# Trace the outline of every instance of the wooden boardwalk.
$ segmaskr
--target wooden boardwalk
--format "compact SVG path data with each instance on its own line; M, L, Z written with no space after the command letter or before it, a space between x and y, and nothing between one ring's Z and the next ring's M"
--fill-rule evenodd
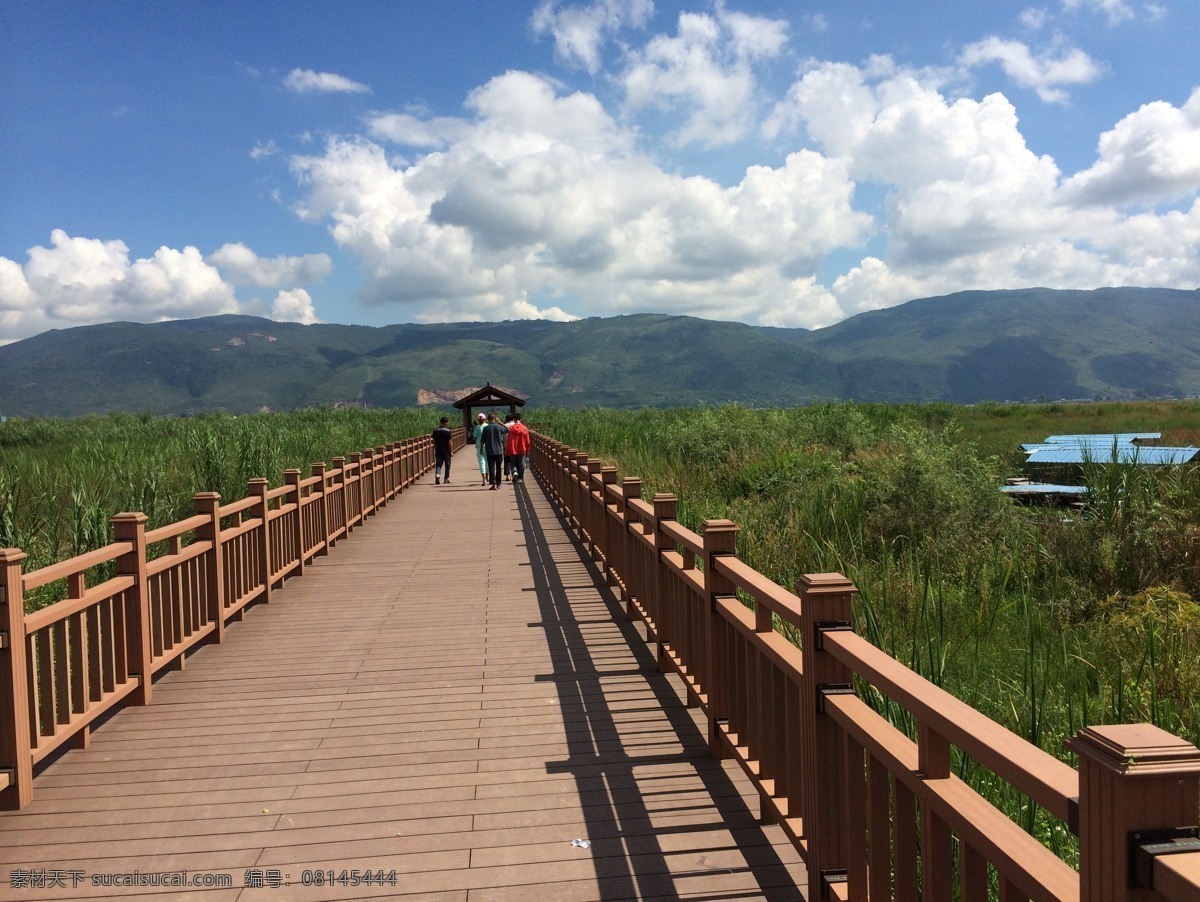
M459 454L452 484L438 487L426 476L230 630L224 644L204 646L156 683L152 706L123 709L93 734L89 748L69 751L36 778L34 801L24 811L0 813L0 899L146 898L267 900L369 898L572 900L637 898L800 899L804 865L779 829L757 824L758 799L735 765L710 759L702 729L682 703L678 683L656 671L652 655L534 480L492 492L479 487L471 454ZM96 885L130 876L145 882L157 875L227 884L225 888Z

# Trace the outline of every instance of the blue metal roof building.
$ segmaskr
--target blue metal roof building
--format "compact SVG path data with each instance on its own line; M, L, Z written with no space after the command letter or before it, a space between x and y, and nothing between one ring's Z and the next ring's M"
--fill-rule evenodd
M1121 445L1155 441L1161 439L1161 433L1144 432L1146 433L1089 434L1063 435L1056 435L1048 436L1043 442L1047 444L1064 445L1077 445L1106 444L1111 447L1114 443Z
M1123 445L1115 448L1111 445L1104 447L1074 447L1064 445L1060 447L1042 447L1030 453L1026 462L1030 466L1047 465L1082 465L1086 463L1119 463L1143 465L1180 465L1194 461L1200 453L1200 448L1192 447L1175 448L1171 447Z

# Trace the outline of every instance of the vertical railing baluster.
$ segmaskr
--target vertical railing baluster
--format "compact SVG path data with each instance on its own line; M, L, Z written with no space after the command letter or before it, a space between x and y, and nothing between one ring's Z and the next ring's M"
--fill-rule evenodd
M225 621L225 580L223 551L220 533L220 494L213 492L202 492L193 496L193 502L197 513L207 517L208 521L196 531L198 538L212 542L212 549L205 562L206 572L207 596L204 600L206 615L215 626L211 640L218 644L224 641Z
M271 542L268 525L269 517L268 480L264 478L256 478L248 481L248 495L259 499L257 507L261 517L259 551L257 563L257 572L263 588L262 602L270 603L272 592Z
M620 541L623 549L622 558L625 568L631 571L638 570L642 546L638 536L640 529L636 530L631 524L630 501L641 499L642 479L626 477L621 480L622 494L620 528ZM635 620L635 592L633 587L642 585L640 572L635 583L631 574L622 573L626 586L625 611L628 619ZM643 609L649 617L651 612L645 605L647 599L637 598L637 602L643 605Z
M922 898L933 902L950 901L953 897L953 838L949 826L926 804L922 804L920 812L921 834L921 854ZM918 768L926 780L949 779L951 772L951 752L949 742L922 722L918 728Z
M306 560L306 531L304 527L305 513L305 506L300 484L302 472L298 469L290 468L285 470L283 474L285 484L291 487L296 510L292 534L295 545L297 557L297 564L296 575L304 575Z
M673 541L666 536L661 528L663 522L676 520L678 499L675 495L667 493L656 493L653 498L655 559L654 572L654 591L659 614L658 626L657 658L659 672L669 673L673 669L669 656L668 646L673 647L675 640L673 620L669 597L671 575L667 566L662 559L663 552L673 549Z

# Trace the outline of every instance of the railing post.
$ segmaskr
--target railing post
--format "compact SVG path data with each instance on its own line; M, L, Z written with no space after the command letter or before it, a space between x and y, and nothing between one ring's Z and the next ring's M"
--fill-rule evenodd
M212 542L212 551L208 557L207 572L207 581L210 588L209 596L206 600L208 615L215 626L212 640L218 644L223 643L225 627L225 579L222 544L220 534L220 494L213 492L204 492L194 495L193 500L197 514L206 516L210 519L205 525L198 528L197 533L198 538Z
M27 555L18 548L0 549L0 628L3 632L3 642L0 648L0 770L7 772L8 784L0 793L0 810L20 810L32 800L32 763L30 718L28 708L28 693L22 567Z
M1152 887L1153 857L1137 851L1140 846L1169 845L1174 838L1195 837L1200 806L1200 751L1195 746L1151 724L1088 726L1065 743L1079 758L1080 902L1101 902L1163 899Z
M814 900L829 898L826 883L844 880L848 873L848 825L844 811L846 778L841 732L824 710L824 699L827 694L853 692L852 672L822 648L823 633L832 629L852 629L852 599L857 590L842 574L805 574L795 584L801 600L801 613L803 666L801 712L803 728L801 769L804 787L804 826L808 839L808 898Z
M739 527L728 519L713 519L702 522L701 533L703 539L705 596L709 612L704 621L705 684L703 688L708 698L708 739L711 756L718 759L727 758L720 725L728 719L727 683L725 646L721 640L723 619L718 610L717 597L736 595L736 588L728 578L717 573L716 557L734 555L736 538Z
M296 516L294 521L293 536L296 545L298 558L296 571L297 575L304 575L306 563L306 554L305 541L306 531L304 527L305 507L300 484L301 478L301 470L289 467L283 474L285 484L291 487L296 506Z
M259 477L248 481L248 495L259 499L258 507L261 515L261 540L259 544L259 552L258 569L260 578L263 583L262 602L270 603L272 590L271 547L269 521L268 479Z
M130 575L134 577L134 585L130 591L126 605L126 647L128 674L139 676L139 686L131 696L132 704L147 705L152 701L152 675L151 630L147 569L145 527L148 518L141 512L119 513L110 520L116 542L130 542L133 547L129 552L115 559L115 568L117 575Z
M328 554L330 542L330 532L326 469L326 464L322 462L311 463L311 475L319 479L319 489L320 497L318 502L314 502L317 506L319 525L318 533L323 539L322 547L317 554Z
M655 566L654 584L655 602L658 608L659 618L657 622L657 658L659 672L669 673L673 668L666 647L669 642L673 640L670 605L668 598L669 575L662 561L662 553L673 548L673 542L665 536L659 525L664 521L676 521L678 500L676 494L656 493L653 498L654 524Z

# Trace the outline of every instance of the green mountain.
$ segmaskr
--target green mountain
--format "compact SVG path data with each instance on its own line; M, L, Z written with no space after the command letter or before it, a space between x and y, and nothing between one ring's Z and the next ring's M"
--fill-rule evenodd
M849 398L880 401L949 401L959 403L1012 400L1164 397L1200 394L1200 291L1134 288L1108 288L1089 291L1055 291L1044 289L963 292L943 297L915 300L894 308L861 314L822 330L791 336L799 346L818 353L835 365Z
M1091 291L1032 290L961 293L866 313L821 330L776 329L674 316L644 314L562 323L523 321L373 327L279 323L252 317L226 316L150 324L116 323L52 331L0 348L0 416L70 416L114 410L180 415L219 410L237 413L348 403L407 407L445 392L492 383L527 394L535 405L632 407L737 402L752 406L788 406L829 399L900 402L1162 397L1200 394L1200 291L1116 288Z

